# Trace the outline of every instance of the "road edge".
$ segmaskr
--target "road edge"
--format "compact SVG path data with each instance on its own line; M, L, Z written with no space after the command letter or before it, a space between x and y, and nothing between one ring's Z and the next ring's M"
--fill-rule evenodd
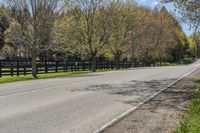
M112 126L116 123L120 121L122 119L127 116L131 113L133 112L146 103L151 100L155 97L157 96L164 91L167 90L167 89L175 84L186 77L199 69L200 68L199 66L197 67L193 70L189 72L182 76L178 79L173 82L166 87L161 90L153 95L143 102L138 104L137 106L131 108L127 111L118 116L112 120L101 127L93 132L94 133L100 133L104 131L108 128Z

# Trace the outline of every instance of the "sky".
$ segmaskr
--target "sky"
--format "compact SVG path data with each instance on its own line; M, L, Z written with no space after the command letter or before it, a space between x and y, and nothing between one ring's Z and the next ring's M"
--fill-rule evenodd
M156 6L157 6L161 5L159 1L160 0L135 0L138 4L143 5L148 7L153 8ZM181 21L181 16L176 10L175 12L175 8L173 4L174 3L168 3L170 4L165 4L165 6L169 12L170 12L174 15L176 15ZM184 31L188 36L192 34L193 32L193 30L191 30L189 24L187 24L183 22L181 24Z

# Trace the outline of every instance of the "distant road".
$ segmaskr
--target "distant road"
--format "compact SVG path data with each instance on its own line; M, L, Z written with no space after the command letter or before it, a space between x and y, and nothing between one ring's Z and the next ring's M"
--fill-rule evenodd
M0 85L0 133L91 133L121 114L141 103L187 73L190 72L200 66L200 60L190 65L185 66L167 67L141 68L129 70L116 71L99 73L95 73L75 76L58 78L38 80L27 81L5 84Z

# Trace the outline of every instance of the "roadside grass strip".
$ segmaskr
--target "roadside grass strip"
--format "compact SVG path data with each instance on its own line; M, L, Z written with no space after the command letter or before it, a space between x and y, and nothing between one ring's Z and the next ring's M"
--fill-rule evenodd
M174 132L175 133L200 133L200 93L199 89L196 89L196 92L194 92L192 100L191 100L189 105L188 108L186 115L184 119L177 128ZM200 82L199 83L200 80L198 80L199 84ZM200 87L199 85L198 88Z
M70 76L82 74L88 74L93 72L89 70L86 71L81 71L65 72L52 73L44 74L38 74L38 78L37 79L45 79L52 78L61 77ZM25 76L23 75L17 76L19 77L15 76L11 77L12 76L4 76L0 78L0 84L15 82L19 81L34 80L35 80L31 74L29 74ZM96 70L96 72L104 72L111 71L110 69L107 69L103 70Z
M64 72L54 73L42 74L38 74L38 78L36 79L42 79L53 78L66 76L70 76L80 74L84 74L91 73L91 71L78 71L76 72ZM18 76L20 77L15 76L11 77L12 76L5 76L1 78L0 79L0 84L7 83L15 82L19 81L34 80L33 76L29 74L30 75L24 76Z
M181 61L173 62L163 62L162 61L161 66L176 66L187 65L192 63L196 61L196 59L194 58L185 58L183 59L179 60ZM156 66L160 66L160 62L156 62L155 64Z

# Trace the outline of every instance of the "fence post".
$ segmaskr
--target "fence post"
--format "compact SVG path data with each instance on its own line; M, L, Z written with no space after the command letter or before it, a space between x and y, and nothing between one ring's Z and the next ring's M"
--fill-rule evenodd
M111 60L111 70L113 70L113 62Z
M36 72L38 75L38 66L36 62ZM31 73L32 73L32 72L31 71Z
M0 59L0 77L2 77L2 61Z
M63 68L64 73L66 69L65 68L65 61L62 62Z
M75 70L76 72L77 70L77 64L78 64L76 60L74 64Z
M11 69L10 73L13 78L13 63L11 61L11 66L10 71Z
M17 76L19 76L19 60L17 60Z
M71 72L75 71L73 69L73 64L75 63L71 62L68 64L70 64Z
M67 73L68 70L68 61L66 61L66 66L65 67Z
M102 70L102 60L100 60L99 63L99 69Z
M92 63L90 59L89 63L89 67L91 71L92 69Z
M96 60L95 67L96 71L98 68L98 62Z
M101 59L98 64L99 64L99 68L101 71L102 68L101 63Z
M83 67L83 71L85 71L85 61L83 59L82 63Z
M24 67L24 74L26 77L26 67Z
M110 68L109 61L106 61L107 67L108 70Z
M26 73L26 66L28 69L29 62L30 64L29 60L25 60L24 69L24 75L26 76L27 71Z
M58 61L56 61L56 72L58 72Z
M48 67L46 57L45 60L45 73L48 73Z
M78 71L80 71L80 63L79 62L77 63Z
M71 68L72 73L73 71L73 62L70 62Z

